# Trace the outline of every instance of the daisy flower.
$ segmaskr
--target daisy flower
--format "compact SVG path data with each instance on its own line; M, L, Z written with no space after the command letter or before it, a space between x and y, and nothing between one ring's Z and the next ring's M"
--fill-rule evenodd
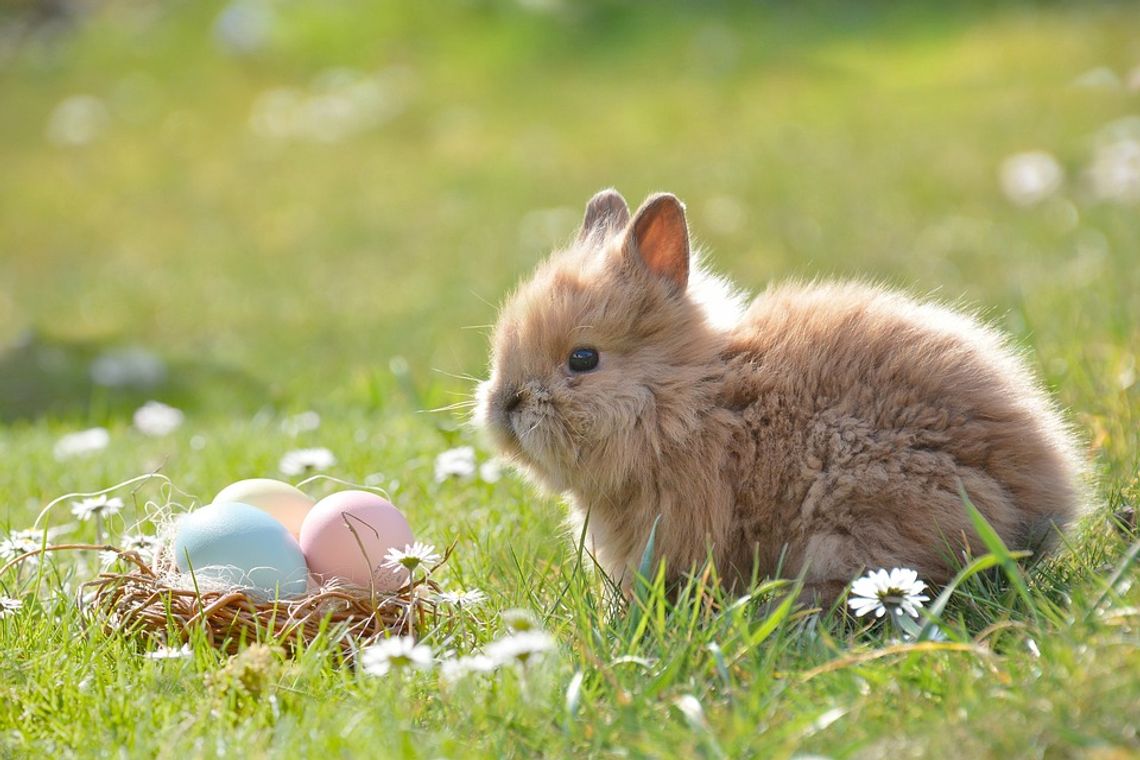
M193 654L190 645L187 643L179 647L174 647L162 645L152 651L145 653L144 657L153 660L180 659L189 657Z
M555 642L552 636L542 630L533 630L510 634L493 642L486 647L486 655L494 662L500 665L520 664L526 667L533 659L537 659L555 648Z
M434 468L434 477L436 482L442 482L452 477L468 478L474 475L476 469L474 448L470 446L462 446L441 452L435 459Z
M176 408L157 401L149 401L133 413L133 425L144 435L155 437L165 436L173 432L182 425L184 418L183 412Z
M472 673L489 673L496 669L497 663L488 656L481 654L475 654L457 658L444 660L440 665L440 676L446 683L453 683Z
M152 556L159 547L160 541L157 536L141 534L123 536L120 543L123 549L127 551L136 551L145 558Z
M510 609L505 611L500 615L507 628L514 632L523 632L539 630L539 624L533 613L528 610L522 609Z
M328 448L315 448L299 449L287 452L281 459L279 463L279 469L283 474L291 476L301 475L309 472L325 470L337 464L337 458Z
M9 597L0 597L0 620L19 610L23 604L22 600Z
M0 559L6 561L40 549L43 542L43 532L30 529L28 530L18 530L10 532L4 540L0 541ZM34 557L26 561L35 561Z
M386 568L397 569L402 567L412 572L422 565L430 568L439 562L441 558L435 551L435 546L416 542L410 545L406 545L403 550L393 547L386 554L382 566Z
M921 592L926 588L926 584L918 579L917 572L911 569L895 568L889 571L882 569L871 572L851 583L848 604L859 618L872 611L878 619L888 612L898 615L906 614L917 619L918 610L929 597Z
M477 606L487 599L487 595L479 589L469 589L469 590L453 592L448 591L440 592L437 598L440 603L447 604L462 608Z
M93 497L87 498L72 503L71 511L74 516L83 522L95 517L108 517L120 511L124 505L122 499L118 497L108 498L105 494Z
M387 639L377 644L366 647L361 651L361 667L365 673L378 676L386 675L390 670L411 667L423 670L432 666L432 651L427 645L417 644L412 636L400 636Z

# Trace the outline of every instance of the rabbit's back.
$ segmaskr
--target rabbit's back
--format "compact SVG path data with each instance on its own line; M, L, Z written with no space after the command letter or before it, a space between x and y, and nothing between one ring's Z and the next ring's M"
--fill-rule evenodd
M960 497L959 483L1007 543L1016 548L1037 548L1078 511L1080 464L1069 432L1021 357L996 332L963 313L863 284L790 284L772 288L754 302L731 336L724 357L728 367L722 402L740 415L729 466L736 466L736 564L742 572L750 560L745 553L758 545L763 564L772 564L781 552L794 571L807 562L809 575L828 596L827 584L845 582L866 567L904 565L920 570L931 581L947 580L963 543L979 550Z

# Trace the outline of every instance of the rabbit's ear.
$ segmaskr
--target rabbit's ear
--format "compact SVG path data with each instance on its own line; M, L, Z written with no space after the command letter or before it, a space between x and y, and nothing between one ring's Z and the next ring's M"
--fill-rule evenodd
M622 230L628 222L630 217L629 208L624 198L615 190L611 188L600 191L594 195L587 205L581 229L577 239L582 242L601 231L603 238L607 232Z
M681 291L686 290L689 273L690 252L688 231L683 205L673 194L659 193L648 198L635 215L626 239L626 248L629 255L638 258L651 273L667 281Z

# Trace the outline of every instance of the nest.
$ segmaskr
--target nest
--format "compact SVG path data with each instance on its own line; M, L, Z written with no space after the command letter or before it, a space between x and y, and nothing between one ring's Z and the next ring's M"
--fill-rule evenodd
M433 597L440 589L427 575L416 577L398 591L390 592L345 585L326 585L303 597L265 601L240 589L205 589L179 587L160 556L152 564L136 551L120 549L111 545L69 544L44 547L15 558L0 568L0 574L21 561L48 552L72 550L115 552L129 570L105 571L81 586L80 603L85 618L109 634L127 634L169 645L189 641L194 631L201 631L211 646L232 654L244 643L269 639L291 652L322 637L351 658L360 647L391 635L417 636L440 615ZM446 562L451 552L450 547L436 567Z

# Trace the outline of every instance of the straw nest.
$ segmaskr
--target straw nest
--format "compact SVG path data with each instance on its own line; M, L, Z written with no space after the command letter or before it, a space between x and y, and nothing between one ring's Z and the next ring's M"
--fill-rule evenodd
M50 545L14 558L0 569L0 575L22 561L48 552L69 551L116 552L122 570L106 570L81 586L80 603L85 619L110 634L125 634L168 644L187 642L195 631L201 631L213 647L233 653L244 643L272 639L291 652L323 636L350 657L361 647L392 634L416 636L441 614L434 599L440 588L426 575L417 576L395 593L344 585L325 585L300 598L263 600L238 588L205 589L191 577L171 572L168 553L160 552L150 562L138 552L109 545L87 544ZM436 567L445 563L452 552L450 547Z

